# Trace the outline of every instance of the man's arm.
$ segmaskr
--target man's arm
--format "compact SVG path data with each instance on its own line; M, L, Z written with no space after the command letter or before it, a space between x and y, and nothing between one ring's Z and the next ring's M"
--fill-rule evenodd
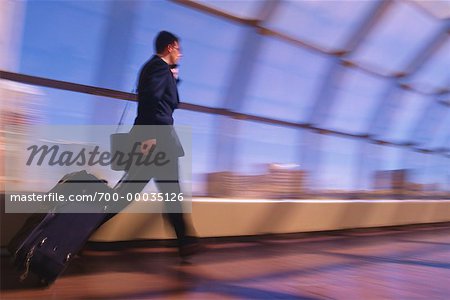
M144 69L141 74L141 77L139 81L138 92L144 101L152 101L155 106L159 101L160 101L169 81L168 72L167 66L162 64L156 64ZM149 103L145 103L148 105Z
M140 105L144 106L146 110L149 109L148 113L152 113L155 111L158 104L161 100L168 83L171 75L168 71L166 64L154 64L143 70L140 76L139 85L138 89ZM153 138L142 141L140 148L141 153L147 155L150 150L156 143L156 139Z

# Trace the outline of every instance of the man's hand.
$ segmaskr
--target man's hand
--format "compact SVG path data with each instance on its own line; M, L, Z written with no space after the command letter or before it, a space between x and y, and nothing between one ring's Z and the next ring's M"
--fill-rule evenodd
M170 69L171 71L173 76L176 80L179 79L179 69L177 68L172 68Z
M145 155L148 155L149 151L156 145L156 139L150 139L142 142L140 148L141 153Z

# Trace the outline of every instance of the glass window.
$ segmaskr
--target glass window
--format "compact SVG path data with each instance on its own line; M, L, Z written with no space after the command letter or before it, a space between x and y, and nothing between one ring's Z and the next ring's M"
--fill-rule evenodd
M438 171L433 171L431 172L436 172L438 174L443 174L441 175L437 175L439 176L440 186L442 186L443 190L450 192L450 159L447 155L447 157L437 155L433 157L434 161L433 162L433 168Z
M209 106L219 107L223 105L225 91L229 88L229 75L236 66L236 53L241 41L241 33L244 28L236 24L178 4L165 1L143 1L137 17L137 23L132 47L133 51L130 62L133 68L130 72L137 72L133 75L135 80L138 72L141 67L151 56L154 51L153 41L159 31L166 30L172 32L180 37L183 57L180 61L180 77L182 81L179 87L181 101L191 103Z
M413 134L414 126L416 125L429 102L434 100L432 98L408 91L402 91L397 93L392 97L388 108L389 112L387 112L390 116L389 122L386 125L384 133L382 138L395 142L411 142L408 140Z
M108 1L27 1L22 44L20 72L26 74L40 76L59 80L68 81L91 85L95 85L95 77L100 60L101 43L107 19Z
M428 144L427 143L427 148L434 149L436 149L446 147L450 147L449 142L450 144L450 111L447 106L445 115L442 120L442 121L438 123L434 131L431 135L431 138Z
M264 2L260 0L244 0L246 1L238 0L217 0L211 1L199 0L194 1L203 5L219 10L238 17L246 19L253 19L257 18L258 10Z
M98 145L103 149L109 149L109 134L115 132L116 125L106 130L99 127L93 127L96 117L93 110L93 102L102 102L109 111L117 113L108 115L110 119L109 124L117 124L124 106L125 102L114 99L41 87L29 87L21 85L20 92L15 95L14 103L9 103L5 109L14 109L13 113L14 119L21 123L25 123L24 127L31 138L38 139L32 141L37 145L46 144L50 146L55 145L62 145L62 147L76 147ZM21 176L21 180L32 182L32 178L42 180L31 183L30 187L36 187L36 191L48 190L66 173L74 170L70 168L45 166L41 170L34 168L30 168L30 176ZM110 167L91 166L83 165L91 172L96 171L98 175L114 183L123 175L119 172L111 172ZM45 125L49 125L48 130L42 131L41 127L32 125ZM125 125L118 131L128 131L130 127ZM106 135L98 135L97 129ZM78 129L73 129L72 125L76 125ZM125 124L130 124L126 119ZM5 111L6 116L10 114Z
M441 102L442 100L444 104L448 106L450 106L450 94L447 94L447 97L442 97Z
M290 35L294 37L314 44L326 49L340 49L358 26L362 19L365 18L368 11L376 3L374 1L297 1L283 1L267 25L270 28Z
M450 160L440 155L437 155L414 152L406 150L406 155L409 159L405 163L405 167L408 171L407 181L409 186L409 190L424 191L422 192L433 191L442 191L446 189L449 172L446 168Z
M317 186L323 190L354 190L356 182L358 155L359 153L358 140L324 135L322 137L320 152L320 161L319 168L316 173L320 184Z
M450 3L446 1L417 1L416 4L421 6L435 16L442 19L449 18L450 16Z
M264 172L268 164L294 164L298 163L298 157L299 131L296 129L246 121L236 121L238 124L238 132L236 138L236 162L235 171L247 174L260 174Z
M261 51L260 56L256 58L256 68L250 81L243 107L243 112L256 115L295 122L305 120L310 109L315 96L321 86L326 66L329 61L326 57L314 54L301 48L295 47L289 44L276 40L265 38Z
M27 4L20 69L23 73L91 85L99 85L110 88L130 91L134 89L140 68L153 53L153 42L156 35L161 29L169 30L180 36L184 55L180 68L180 76L183 80L180 86L180 94L182 101L211 106L218 106L222 105L224 91L228 88L227 84L230 71L234 66L236 46L239 40L241 27L230 22L166 1L138 1L134 12L136 18L132 35L129 57L122 58L125 75L119 87L98 83L101 61L108 49L103 49L107 23L111 21L111 1L31 1Z
M356 182L357 182L356 189L361 190L372 190L376 188L376 184L375 173L382 170L383 165L386 158L383 152L383 147L379 145L371 143L365 140L358 140L358 149L356 154L357 160L356 159L357 164L356 169L357 167Z
M441 88L448 88L450 81L450 75L449 77L450 69L450 38L448 38L444 45L440 47L438 51L431 56L431 57L415 75L410 78L408 82L412 85L420 90L430 92L434 91Z
M129 53L110 64L121 64L123 82L118 86L99 83L108 48L104 40L112 37L107 28L119 21L113 5L121 2L101 0L95 1L33 1L25 1L25 8L19 72L59 80L131 91L135 86L140 67L154 54L154 37L161 30L171 31L180 37L183 57L180 63L181 83L179 87L181 101L213 107L222 107L227 96L243 51L253 51L252 44L245 39L252 28L170 1L134 1L127 13L133 15L133 26L127 27L130 35ZM177 125L192 126L192 182L194 195L206 195L206 174L219 171L217 149L221 141L232 140L234 162L233 171L243 174L261 174L267 171L268 164L293 165L308 171L314 182L311 187L320 190L349 190L372 186L374 171L406 169L411 170L411 183L422 185L424 189L436 187L450 189L450 160L444 156L418 153L406 148L371 144L361 140L319 134L315 132L177 109L174 117ZM324 123L325 128L352 133L364 133L391 84L394 91L374 133L381 133L380 138L395 142L416 142L426 149L450 148L450 108L437 103L437 99L397 88L394 81L381 79L355 69L342 67L337 83L329 87L333 105ZM237 87L245 91L238 109L243 113L293 122L307 122L312 108L336 59L269 36L258 35L261 41L259 48L248 56L255 62L248 82ZM403 70L447 22L432 17L409 2L395 0L350 58L364 66L388 73ZM326 50L341 49L379 1L295 1L279 1L275 14L263 25ZM125 109L121 131L127 131L135 119L137 103L42 87L28 87L18 86L20 102L16 107L25 110L16 116L28 122L55 125L118 124ZM448 38L412 77L405 78L406 83L427 92L448 87L450 64L450 42ZM255 18L266 2L257 0L241 1L211 1L197 0L201 4L243 18ZM216 132L223 119L236 125L236 133ZM60 138L76 142L74 136ZM115 182L119 173L110 174ZM444 101L448 101L448 95L440 95Z
M103 117L108 119L107 124L118 124L120 117L127 102L109 98L80 93L42 87L38 87L39 95L33 102L39 109L35 116L34 120L39 123L55 125L59 124L66 125L98 124L94 112L94 103L100 103L107 107L108 111L116 112ZM127 112L128 118L134 115L133 120L135 116L135 112L131 113L128 111L132 111L136 104L130 103Z
M417 143L422 147L429 148L431 143L436 137L440 132L444 132L446 130L442 126L446 124L446 118L450 118L450 109L447 107L440 104L435 100L431 99L432 103L425 111L421 113L422 115L418 121L418 123L414 125L415 131L411 133L415 143Z
M406 2L394 2L382 19L373 29L365 40L352 56L354 60L361 64L365 65L378 70L384 73L388 73L402 71L406 66L436 32L441 24L418 8Z
M215 125L218 120L219 116L195 112L183 110L176 110L174 114L175 124L177 126L189 126L192 130L192 193L195 195L206 195L206 181L205 174L217 171L215 168L215 143L219 135L215 130Z
M354 69L345 69L345 72L339 73L343 76L337 82L337 86L331 87L333 90L331 97L334 97L333 108L329 116L326 120L324 127L351 133L362 133L366 129L376 107L387 88L388 82Z
M383 146L377 145L377 152L378 150L380 154L381 152L378 168L378 170L395 170L404 168L404 165L402 163L402 157L403 149L402 147L390 146Z

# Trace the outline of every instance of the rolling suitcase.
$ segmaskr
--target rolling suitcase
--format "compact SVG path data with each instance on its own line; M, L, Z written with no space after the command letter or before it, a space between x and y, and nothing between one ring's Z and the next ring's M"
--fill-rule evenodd
M65 203L65 204L55 207L53 211L46 214L42 221L35 225L31 232L27 235L22 232L22 241L15 252L14 259L14 263L21 273L20 277L21 281L25 280L28 276L30 272L37 276L41 283L46 284L51 284L66 268L75 254L79 252L86 242L91 234L102 224L107 214L107 207L98 203L92 203L85 205L89 212L73 213L75 203ZM101 180L85 171L81 171L66 175L59 182L50 192L68 195L73 194L93 195L96 193L112 193L113 189L109 187L105 181Z

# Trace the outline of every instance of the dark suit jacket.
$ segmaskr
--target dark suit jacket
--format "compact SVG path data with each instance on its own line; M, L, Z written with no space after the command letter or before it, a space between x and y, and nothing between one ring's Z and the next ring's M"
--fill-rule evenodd
M168 64L155 54L142 68L139 76L138 87L138 110L134 125L167 125L165 126L134 126L132 130L132 135L138 140L142 141L146 139L157 138L157 147L164 151L177 156L183 156L184 152L175 131L172 126L174 122L173 117L174 110L178 107L179 101L177 84Z
M138 112L135 121L135 125L173 125L173 112L178 106L179 101L176 81L171 72L168 64L161 59L160 57L155 55L142 67L139 77L138 86Z

